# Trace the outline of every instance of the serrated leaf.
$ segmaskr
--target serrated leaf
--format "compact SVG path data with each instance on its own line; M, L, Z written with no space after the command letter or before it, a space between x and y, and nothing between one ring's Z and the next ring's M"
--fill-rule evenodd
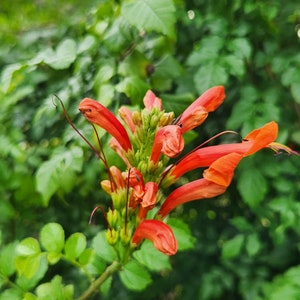
M60 187L68 191L73 185L75 175L74 171L80 171L82 167L83 159L83 150L79 147L72 147L69 151L65 151L63 148L63 152L55 153L51 158L51 159L41 164L35 175L36 185L37 191L41 193L43 200L43 204L47 206L51 197Z
M36 239L30 237L23 240L18 244L16 248L16 252L18 256L29 256L39 254L41 251L39 243Z
M64 250L66 255L69 259L74 260L80 256L85 249L87 244L86 237L81 233L75 233L71 235L66 241Z
M267 190L267 184L265 179L260 172L253 167L251 169L251 167L241 171L240 173L237 187L243 199L249 206L253 208L257 206L264 198L266 194Z
M176 19L175 16L175 7L173 1L169 0L134 0L136 1L125 2L122 7L122 14L125 19L131 24L135 26L140 30L153 31L167 35L171 37L175 37L175 29L174 27Z
M234 55L242 59L249 59L251 55L252 51L252 48L250 42L245 38L238 38L231 40L228 44L228 48L235 53L234 54Z
M218 62L214 62L201 66L195 74L194 76L194 80L196 88L199 94L203 93L208 89L214 86L219 85L223 85L227 83L228 78L228 74L225 68L217 63Z
M64 247L65 239L64 231L61 225L56 223L49 223L43 227L40 232L40 240L41 244L45 249L46 251L60 253Z
M145 94L150 87L147 83L138 77L136 76L130 76L132 77L127 77L122 81L118 84L116 86L116 90L121 93L125 93L127 97L131 99L133 105L141 105L142 101L143 98Z
M135 260L132 260L126 264L120 272L119 275L122 282L128 289L137 291L141 291L145 289L152 281L150 275L145 268L141 265Z
M135 251L133 255L136 260L140 263L145 266L150 270L153 271L170 270L171 266L169 262L169 257L166 255L160 252L158 252L151 242L147 241L144 241L140 249L140 250Z
M75 41L71 39L66 39L59 44L56 50L51 53L51 55L49 55L44 58L44 62L53 68L57 70L69 68L68 67L75 61L77 53L77 46Z
M232 239L225 242L222 247L222 258L225 259L230 259L236 257L240 253L244 240L244 236L240 234L241 235L237 235L233 238Z
M173 218L170 218L167 223L171 227L178 242L178 250L181 251L191 249L193 249L195 244L195 239L192 235L190 230L187 224L185 224L182 220Z
M105 237L105 231L102 231L97 234L93 240L92 245L93 249L94 249L96 254L98 255L103 259L108 262L112 262L117 259L116 254L112 246L108 244L108 243Z

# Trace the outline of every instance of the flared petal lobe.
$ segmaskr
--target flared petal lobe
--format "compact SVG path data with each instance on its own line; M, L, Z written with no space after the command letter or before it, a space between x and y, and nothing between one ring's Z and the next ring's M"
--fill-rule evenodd
M162 153L171 158L175 157L181 153L183 149L184 145L184 140L182 136L181 127L180 127L176 125L168 125L163 127L158 130L155 136L151 157L150 159L155 163L157 163L161 154Z
M243 156L237 153L231 153L216 160L208 169L204 171L204 178L193 181L182 186L172 191L166 199L158 212L159 218L163 218L171 211L178 206L184 203L196 200L211 198L220 195L224 193L231 181L234 174L234 170L242 158Z
M182 134L202 124L205 120L209 112L213 111L222 104L225 98L225 92L223 86L217 86L209 89L199 97L183 112L179 121L178 122L182 127Z
M143 239L147 239L151 240L156 248L163 253L167 255L173 255L177 252L178 246L177 241L171 228L166 224L160 221L156 220L144 220L137 227L132 239L132 243L135 245L139 245Z
M262 127L251 132L246 136L245 140L241 143L223 144L214 146L210 146L198 149L188 154L179 161L173 168L170 173L170 176L173 176L175 180L190 171L197 168L201 168L210 166L214 161L223 156L233 152L238 153L244 156L248 156L264 148L272 146L272 142L276 139L278 130L278 126L275 122L271 122L266 124Z
M145 96L144 97L143 101L146 109L148 110L152 110L154 107L158 108L158 110L162 111L162 100L155 95L151 90L148 90Z
M132 148L130 140L126 131L124 127L116 117L105 107L98 102L94 100L89 98L85 98L80 102L79 107L80 112L83 114L88 121L99 126L104 129L114 137L115 137L122 147L126 152Z

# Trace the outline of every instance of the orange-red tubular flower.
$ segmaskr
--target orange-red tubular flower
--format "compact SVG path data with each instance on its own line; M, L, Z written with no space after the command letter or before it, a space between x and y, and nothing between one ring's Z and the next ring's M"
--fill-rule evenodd
M176 207L184 203L191 201L215 197L225 192L231 181L234 174L234 170L240 161L243 157L243 155L236 153L230 153L214 161L208 169L204 171L203 178L193 181L182 186L174 190L166 199L158 212L158 217L162 219L171 211Z
M80 112L83 114L88 121L99 126L104 129L114 137L119 142L121 146L126 152L132 148L130 140L126 131L124 127L116 117L105 107L98 102L89 98L85 98L80 102L79 107Z
M132 118L132 113L127 107L123 106L119 109L119 114L122 119L126 124L129 128L132 133L136 132L135 131L135 125Z
M200 125L204 122L208 115L208 113L213 111L222 104L225 98L225 92L223 86L216 86L209 89L203 94L194 101L182 114L180 120L177 122L182 125L182 134Z
M163 253L167 255L174 255L177 251L178 247L177 240L176 240L172 230L168 225L160 221L156 220L144 220L137 227L132 239L132 243L138 246L143 239L147 239L151 240L156 248Z
M171 176L176 180L184 174L194 169L203 167L207 167L219 158L230 153L234 152L247 156L263 148L270 147L274 144L272 142L276 139L278 131L278 127L275 121L271 122L266 124L262 127L251 132L246 136L245 140L241 143L223 144L214 146L210 146L198 149L188 154L173 167L169 174Z
M148 90L145 96L144 97L143 101L146 109L149 110L153 109L155 107L159 109L161 112L162 108L162 100L155 95L151 90Z
M182 128L177 125L168 125L159 129L156 133L152 150L152 153L150 159L155 163L157 163L161 154L162 153L169 157L175 157L182 152L184 145L184 140L182 136L182 132L181 129Z

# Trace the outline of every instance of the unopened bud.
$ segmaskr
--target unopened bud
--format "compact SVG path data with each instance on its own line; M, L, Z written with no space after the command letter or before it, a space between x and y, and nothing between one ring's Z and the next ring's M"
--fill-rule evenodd
M110 245L115 245L117 242L119 238L119 234L118 231L117 231L113 229L108 229L105 234L106 239Z
M119 222L119 216L120 218L119 210L118 212L115 208L114 210L109 209L109 211L108 211L106 216L107 218L107 220L111 227L114 228L118 226Z
M120 233L120 239L123 245L128 245L130 243L132 236L132 230L127 228L129 227L127 226L126 230L123 226L123 228L121 228Z
M158 116L156 115L152 115L150 119L150 128L155 130L157 127L159 120Z
M161 117L159 122L159 126L161 127L171 124L171 123L174 118L175 117L174 112L170 112L168 113L164 113Z
M135 125L139 127L140 126L142 125L142 120L140 112L136 111L135 110L132 114L132 120Z

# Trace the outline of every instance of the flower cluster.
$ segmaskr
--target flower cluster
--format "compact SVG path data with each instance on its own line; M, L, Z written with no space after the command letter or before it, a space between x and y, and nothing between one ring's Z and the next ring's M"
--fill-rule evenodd
M119 108L119 114L127 130L115 115L97 101L87 98L83 99L78 108L88 121L106 130L112 137L109 145L124 161L127 169L123 172L115 166L108 167L109 179L101 182L102 188L111 196L112 204L106 215L108 223L107 240L125 260L140 244L145 239L151 240L156 248L167 255L174 255L177 251L178 245L172 230L164 221L167 215L176 207L186 202L217 196L225 192L233 177L235 169L243 157L253 154L263 148L270 148L276 151L282 150L293 153L289 148L274 142L277 136L278 129L277 124L273 121L251 132L240 142L213 146L199 147L184 156L173 164L169 165L170 158L174 158L181 154L184 148L184 134L203 123L209 114L220 106L225 98L224 88L219 85L208 90L198 98L176 119L173 112L165 112L162 107L162 100L155 95L152 91L148 91L143 99L145 107L142 111L131 111L125 107ZM175 183L184 174L196 168L206 168L203 173L203 177L178 187L165 197L162 192L163 188Z

